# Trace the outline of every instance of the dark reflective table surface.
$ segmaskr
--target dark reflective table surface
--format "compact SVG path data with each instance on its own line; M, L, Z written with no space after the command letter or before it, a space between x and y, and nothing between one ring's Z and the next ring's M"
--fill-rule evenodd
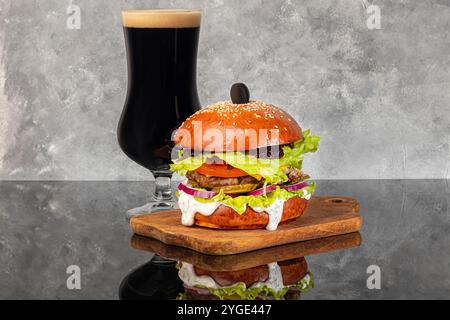
M0 182L0 299L113 299L133 297L133 292L126 288L130 276L146 290L137 294L141 296L171 298L170 294L183 289L174 265L152 265L153 252L183 259L189 258L192 262L234 266L233 257L225 261L193 255L180 250L134 240L124 217L126 210L144 204L151 192L152 183L144 182ZM304 251L309 271L314 277L315 287L302 295L301 299L450 299L450 215L448 209L449 189L447 180L375 180L371 181L318 181L318 194L356 197L360 202L364 224L360 234L363 242L358 246L337 247L319 253L324 244L310 244L311 251ZM81 271L81 290L67 289L67 267L77 264ZM381 272L381 290L369 290L367 286L368 266L377 265ZM253 259L264 262L271 253L263 253L235 260L244 263ZM335 244L344 243L338 239Z

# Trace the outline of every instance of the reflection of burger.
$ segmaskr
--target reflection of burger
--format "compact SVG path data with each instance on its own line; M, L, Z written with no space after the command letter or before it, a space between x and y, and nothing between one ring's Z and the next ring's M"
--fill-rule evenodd
M302 172L302 163L304 154L317 151L319 138L311 135L308 131L303 132L294 119L284 111L267 103L235 97L232 101L217 103L199 111L184 122L173 138L180 156L172 164L172 170L188 178L179 188L179 205L182 212L182 221L184 225L196 225L218 229L252 229L265 228L276 231L278 224L299 218L306 208L308 200L314 192L315 184L307 182L308 176ZM247 92L244 85L235 85L233 89L242 92Z
M126 292L121 292L121 297L154 299L163 295L168 298L191 299L195 300L200 299L299 299L302 292L314 287L313 279L305 259L312 255L337 251L360 246L362 241L359 233L349 234L295 243L234 255L220 256L207 255L185 248L167 245L154 239L134 235L131 240L131 246L136 249L154 253L157 259L134 271L125 278L121 286ZM178 270L173 267L173 272L168 272L169 265L160 263L169 259L173 261L180 261L177 266Z
M305 258L298 258L281 262L264 265L237 271L216 271L203 269L184 262L179 263L179 277L183 282L185 289L185 293L180 295L179 299L196 300L212 300L216 299L227 300L283 299L290 300L299 300L301 292L305 292L314 286L312 277L308 270L307 264Z

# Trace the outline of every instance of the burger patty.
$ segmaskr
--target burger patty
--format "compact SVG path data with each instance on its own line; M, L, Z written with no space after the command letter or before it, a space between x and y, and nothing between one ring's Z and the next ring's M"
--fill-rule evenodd
M286 173L290 182L294 183L302 181L305 176L301 169L294 168L289 167L286 169Z
M240 185L255 184L259 187L262 187L264 184L264 179L258 180L251 176L247 176L234 178L230 178L212 177L201 174L195 171L189 171L186 176L193 187L198 187L207 189L211 189L217 187L222 187ZM303 172L300 169L288 167L286 170L287 175L290 183L295 183L303 180L305 176Z
M189 171L186 175L191 185L195 187L208 188L221 187L238 185L251 184L263 185L264 182L259 181L255 178L251 176L247 176L236 178L231 178L209 177L201 174L195 171Z
M194 267L195 272L197 276L208 276L212 277L214 281L218 284L223 287L235 285L235 284L240 282L245 283L247 288L258 282L263 282L269 279L269 274L267 266L263 264L263 266L256 267L248 269L236 271L209 271L202 269L198 267Z

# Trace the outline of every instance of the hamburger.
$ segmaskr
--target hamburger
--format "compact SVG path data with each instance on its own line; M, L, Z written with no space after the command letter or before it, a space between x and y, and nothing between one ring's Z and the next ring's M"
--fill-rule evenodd
M287 300L299 300L301 293L307 291L315 285L312 276L308 271L308 266L304 257L298 258L234 271L216 271L209 269L204 269L186 262L182 262L178 264L179 272L178 274L183 283L184 292L177 298L185 300L276 300L284 299Z
M280 108L258 100L249 100L248 90L242 83L232 87L232 100L216 103L199 111L186 120L175 133L173 139L175 146L171 169L187 179L179 185L178 202L182 215L182 223L187 226L198 226L216 229L259 229L276 230L279 224L297 219L303 214L315 189L315 183L308 181L310 177L302 171L304 154L317 151L320 138L302 130L294 118Z

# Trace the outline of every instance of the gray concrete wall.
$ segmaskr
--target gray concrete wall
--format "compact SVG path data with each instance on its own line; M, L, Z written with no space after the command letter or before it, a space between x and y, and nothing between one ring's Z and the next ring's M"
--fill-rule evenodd
M126 92L126 61L120 11L126 8L177 7L202 8L204 13L199 59L199 92L203 105L228 98L229 86L238 80L249 84L253 96L283 107L299 121L304 129L310 128L322 138L321 151L304 162L313 177L324 179L421 178L449 178L450 86L450 1L440 0L395 1L331 0L296 1L252 0L165 1L59 0L0 0L0 179L79 179L83 180L148 179L149 173L126 158L117 145L115 133ZM71 2L81 8L81 29L68 30L66 9ZM372 2L381 8L381 29L370 30L367 26L368 15L366 9Z

